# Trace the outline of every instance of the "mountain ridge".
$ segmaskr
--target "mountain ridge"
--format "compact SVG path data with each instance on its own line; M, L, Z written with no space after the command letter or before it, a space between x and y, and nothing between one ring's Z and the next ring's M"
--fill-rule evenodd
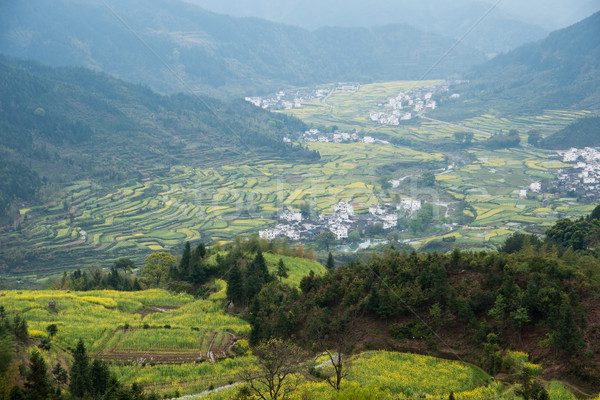
M431 78L446 78L486 59L483 54L453 40L400 25L371 28L329 28L314 32L254 18L234 18L209 12L193 5L174 0L166 2L146 2L142 8L138 1L111 4L90 0L80 2L36 0L14 6L0 18L0 52L19 58L29 58L54 66L67 65L84 66L109 73L131 82L142 83L162 92L193 91L222 97L233 94L237 96L294 86L341 81L358 81L418 79L431 68Z

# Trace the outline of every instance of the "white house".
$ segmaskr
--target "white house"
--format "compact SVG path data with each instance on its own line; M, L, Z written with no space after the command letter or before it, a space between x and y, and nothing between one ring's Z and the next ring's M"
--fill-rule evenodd
M301 222L302 220L302 214L299 212L294 212L289 210L285 210L280 213L279 218L283 220L285 220L289 222Z
M534 182L530 184L530 190L537 193L541 192L541 183L539 182Z
M348 229L346 226L342 225L334 225L329 228L331 232L335 234L338 240L339 239L343 239L348 237Z
M389 229L394 228L397 226L398 218L397 214L387 214L382 217L383 227L383 229Z
M521 199L526 199L527 197L527 190L523 189L519 190L518 198Z
M353 207L350 203L345 201L341 201L334 205L334 212L337 213L344 213L348 215L348 216L352 216L354 215L354 211Z

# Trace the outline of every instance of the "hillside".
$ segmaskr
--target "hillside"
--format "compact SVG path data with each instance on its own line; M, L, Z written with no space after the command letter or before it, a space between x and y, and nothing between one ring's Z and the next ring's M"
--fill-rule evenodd
M591 117L589 118L583 118L576 121L552 135L545 138L540 142L540 147L551 149L567 149L573 147L595 147L600 146L600 117Z
M4 58L0 60L0 175L0 216L4 216L16 202L42 200L40 190L50 184L60 186L84 178L94 179L98 184L118 185L132 178L138 178L168 170L172 164L204 165L208 163L225 162L260 151L280 157L312 157L313 154L283 143L282 137L293 131L304 130L304 124L297 119L272 114L244 102L224 103L207 97L179 95L168 97L159 95L144 87L129 84L106 75L79 68L54 69L27 62L21 62Z
M252 18L235 18L211 13L193 5L176 0L145 2L141 8L136 1L126 2L85 0L81 2L37 0L30 2L18 2L2 6L4 10L0 15L0 52L16 57L36 60L53 66L70 65L87 67L106 72L132 82L142 83L162 92L172 93L191 90L218 95L255 93L288 85L302 85L340 81L362 81L404 79L420 79L428 71L427 78L443 78L463 71L485 59L484 54L460 44L445 56L446 51L455 45L455 40L401 25L392 25L374 28L328 28L311 31Z
M476 67L466 76L470 81L464 89L466 95L464 101L460 101L461 106L471 107L478 106L519 113L535 112L544 109L569 108L598 110L600 106L600 43L597 39L600 35L600 12L591 16L567 28L553 32L544 40L525 45L505 54L501 54L483 65Z
M516 18L514 13L510 14L503 11L504 2L490 11L491 4L470 0L449 2L445 1L429 1L425 7L421 2L410 0L400 0L396 1L380 0L366 2L358 0L349 1L331 0L326 1L308 0L287 0L279 2L276 8L271 1L266 0L247 3L230 0L223 1L211 0L187 0L215 12L241 17L258 17L281 23L294 25L313 30L328 26L361 27L379 26L388 24L399 23L410 25L423 31L430 32L457 39L465 34L469 29L474 28L464 39L465 43L486 53L496 53L510 50L522 44L543 38L548 32L544 29L531 23L529 18ZM485 24L476 22L485 14Z

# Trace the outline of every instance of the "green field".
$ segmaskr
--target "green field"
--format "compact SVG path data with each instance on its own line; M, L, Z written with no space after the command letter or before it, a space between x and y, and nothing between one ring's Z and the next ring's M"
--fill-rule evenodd
M56 336L51 339L51 349L42 353L49 363L70 360L70 351L79 339L83 340L90 356L107 360L112 371L123 385L138 383L148 392L171 396L175 393L192 394L238 382L240 372L255 365L256 359L249 353L233 356L229 349L234 339L246 337L250 329L248 322L224 312L225 283L219 282L221 290L205 300L196 300L190 296L156 289L134 292L99 291L83 292L55 291L5 291L0 303L9 314L19 312L27 319L30 334L35 340L48 337L46 326L56 324L58 328ZM378 351L359 354L352 357L351 367L343 387L345 391L357 391L360 399L367 392L379 399L413 398L417 397L434 398L448 395L452 390L458 399L473 399L487 397L511 398L512 387L490 381L488 377L476 367L454 361L450 361L420 355ZM334 397L335 391L323 381L303 379L298 376L299 386L292 399L325 399ZM563 393L550 399L572 399L572 395L558 383L552 383L550 393ZM208 396L214 399L224 399L233 396L237 387ZM316 363L325 373L331 369L322 356L316 358ZM47 308L50 298L57 302L54 310ZM297 260L299 268L295 275L299 275L305 260ZM285 261L292 265L291 258Z
M593 206L577 204L575 199L561 199L554 193L534 193L526 199L519 199L518 190L528 188L531 182L555 179L553 173L562 166L555 153L523 146L507 150L489 150L480 146L487 134L475 133L473 144L457 153L443 151L455 132L473 128L488 133L518 129L524 143L528 130L539 129L543 136L552 134L577 118L588 115L587 111L549 110L539 115L509 117L487 114L461 121L461 128L428 120L414 120L409 124L383 128L367 118L372 107L403 90L439 82L392 82L363 85L358 92L333 92L326 104L308 105L292 112L313 125L336 125L357 130L378 137L408 139L419 144L415 149L404 146L356 143L346 144L308 142L309 149L320 151L320 161L296 163L252 155L227 165L212 162L202 167L175 165L166 171L144 171L143 178L132 180L120 188L103 188L91 180L74 182L63 191L61 201L24 208L18 229L3 233L0 255L13 276L30 281L70 269L96 263L105 265L120 257L129 257L139 263L154 250L179 253L185 241L212 243L230 241L239 235L249 235L274 225L277 212L285 208L298 209L302 203L309 202L314 213L330 213L339 200L354 201L356 213L367 212L369 204L393 201L396 196L418 198L433 204L436 222L450 224L458 220L457 204L464 199L466 206L462 214L473 219L467 226L440 227L426 234L401 234L402 238L417 248L448 235L455 236L457 244L464 248L494 248L513 232L531 229L541 233L559 217L579 217L589 212ZM436 187L422 190L415 183L421 174L436 165ZM382 167L391 178L407 180L399 188L383 191L380 182Z

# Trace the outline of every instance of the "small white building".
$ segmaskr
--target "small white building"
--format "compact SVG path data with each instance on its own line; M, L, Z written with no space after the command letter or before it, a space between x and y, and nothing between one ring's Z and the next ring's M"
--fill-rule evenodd
M286 221L291 222L301 222L302 220L302 215L300 212L296 212L288 210L285 210L280 213L279 218Z
M335 234L337 239L344 239L348 237L348 229L346 226L342 225L334 225L329 228L331 232Z
M527 197L527 190L523 189L519 190L518 198L521 199L526 199Z
M389 229L394 228L396 227L398 222L398 218L397 214L387 214L382 217L383 227L383 229Z
M267 229L265 230L260 230L259 233L259 238L268 240L272 240L278 237L281 232L277 229Z
M385 211L383 207L379 204L374 203L369 206L369 213L375 216L381 215L385 214Z
M539 182L534 182L530 184L530 190L537 193L541 192L541 183Z
M399 207L408 211L413 212L417 211L421 209L421 200L416 200L409 198L401 198L400 204Z
M352 205L348 202L344 201L341 201L334 205L334 211L335 213L346 214L349 216L353 216L354 214L354 209Z

